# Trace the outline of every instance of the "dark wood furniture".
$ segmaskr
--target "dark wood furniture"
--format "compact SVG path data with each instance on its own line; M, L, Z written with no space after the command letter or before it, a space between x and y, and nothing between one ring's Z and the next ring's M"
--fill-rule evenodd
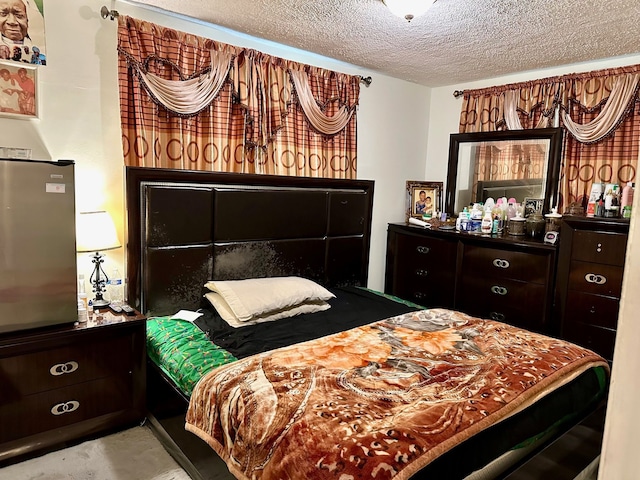
M108 311L91 315L89 322L0 335L0 466L70 445L84 439L140 422L146 415L145 402L145 317L139 314L134 316L116 315Z
M610 361L614 360L613 356L629 226L629 221L621 219L606 219L565 216L561 225L560 246L560 254L558 268L558 302L563 338L592 349Z
M150 316L172 314L181 309L196 310L202 306L205 282L212 279L220 280L293 275L306 277L328 287L350 285L367 286L374 185L373 181L290 177L131 167L126 168L126 181L128 224L127 265L128 303ZM193 479L233 479L226 466L207 444L183 428L189 400L153 361L148 361L148 417L156 435Z
M385 285L385 292L430 307L452 308L483 318L490 318L531 330L549 334L557 332L558 328L552 320L552 311L557 247L523 237L473 234L402 224L390 224L388 228Z
M327 286L366 285L373 192L373 182L210 173L128 167L127 172L128 242L127 250L130 303L150 313L173 313L180 308L197 308L201 306L204 281L212 279L231 279L281 275L297 275L308 276ZM157 435L169 451L193 478L229 479L233 477L218 456L201 440L184 429L188 398L153 362L148 362L148 417ZM518 254L535 249L541 250L541 258L553 263L556 248L523 239L482 239L478 236L465 243L460 235L449 232L426 234L420 229L407 228L400 250L408 252L408 246L418 247L425 238L433 241L429 246L436 253L425 263L427 275L418 275L426 281L425 294L437 299L441 306L457 300L451 293L451 285L458 291L459 272L478 261L471 247L483 247ZM535 453L569 426L564 425L540 441L510 457L510 462L518 462ZM514 269L515 280L528 284L535 283L535 278L523 277L518 267ZM433 280L428 271L438 261L443 274ZM546 311L550 305L540 300L536 306Z
M172 314L183 308L198 309L205 291L204 284L210 279L229 280L274 276L296 275L306 277L326 286L367 285L374 182L365 180L348 180L274 176L128 167L126 173L128 224L128 303L148 315Z

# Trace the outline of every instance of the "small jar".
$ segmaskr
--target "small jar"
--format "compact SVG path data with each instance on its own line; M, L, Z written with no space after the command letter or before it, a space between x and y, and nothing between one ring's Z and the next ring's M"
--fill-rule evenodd
M516 216L508 220L508 235L521 236L525 235L525 219L518 214Z
M546 222L541 213L532 213L526 220L526 229L528 236L535 239L544 237L545 228Z
M545 215L547 221L546 222L545 232L559 232L561 223L562 215L557 212L557 208L552 208L552 212Z

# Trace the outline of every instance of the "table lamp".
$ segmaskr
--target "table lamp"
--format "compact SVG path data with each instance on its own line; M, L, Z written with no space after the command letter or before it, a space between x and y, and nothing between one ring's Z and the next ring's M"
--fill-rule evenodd
M90 278L95 297L92 301L93 308L102 308L108 306L110 302L103 298L103 294L106 284L109 280L101 265L104 261L104 255L99 252L121 247L116 231L114 223L108 212L104 211L96 211L92 212L83 212L78 215L76 226L76 250L79 252L94 252L92 256L92 262L95 266Z

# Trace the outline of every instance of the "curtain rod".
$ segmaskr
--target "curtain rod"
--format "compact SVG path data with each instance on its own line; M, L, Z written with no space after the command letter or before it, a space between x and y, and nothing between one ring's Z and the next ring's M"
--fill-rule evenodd
M109 8L103 5L100 11L102 19L109 19L113 21L119 16L119 12L116 10L109 10ZM372 76L362 77L364 76L358 76L361 83L365 84L366 87L369 87L372 82Z
M365 84L366 87L369 87L371 85L372 81L372 77L370 76L367 77L359 76L360 82L364 84Z
M453 92L453 96L456 98L460 98L459 97L464 95L464 90L456 90Z

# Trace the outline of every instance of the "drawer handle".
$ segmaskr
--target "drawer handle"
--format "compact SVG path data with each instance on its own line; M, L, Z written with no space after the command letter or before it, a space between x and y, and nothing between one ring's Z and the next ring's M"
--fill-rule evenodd
M507 260L496 258L492 262L495 267L506 269L510 267L510 264L508 260Z
M491 288L491 292L495 294L500 295L502 296L507 295L508 291L506 287L498 286L492 286Z
M425 254L429 253L430 249L429 247L423 246L417 246L416 249L418 253Z
M597 253L601 253L602 251L602 245L603 244L599 243L597 245L596 251Z
M81 404L77 401L76 400L65 402L54 405L51 409L51 413L56 416L58 416L66 413L70 413L78 409Z
M599 274L589 273L585 275L585 280L589 283L600 285L601 285L605 284L607 280L605 276Z
M505 320L505 315L501 313L497 312L490 312L490 317L492 320L499 321L501 322Z
M58 376L75 372L78 369L79 365L76 361L70 361L69 362L53 365L50 369L50 374L53 376Z
M424 299L426 296L427 295L421 292L415 292L414 294L414 298L419 299Z
M590 314L594 314L596 313L596 309L595 306L592 306L589 311Z
M428 271L423 269L417 269L415 272L416 275L424 277L428 275Z

